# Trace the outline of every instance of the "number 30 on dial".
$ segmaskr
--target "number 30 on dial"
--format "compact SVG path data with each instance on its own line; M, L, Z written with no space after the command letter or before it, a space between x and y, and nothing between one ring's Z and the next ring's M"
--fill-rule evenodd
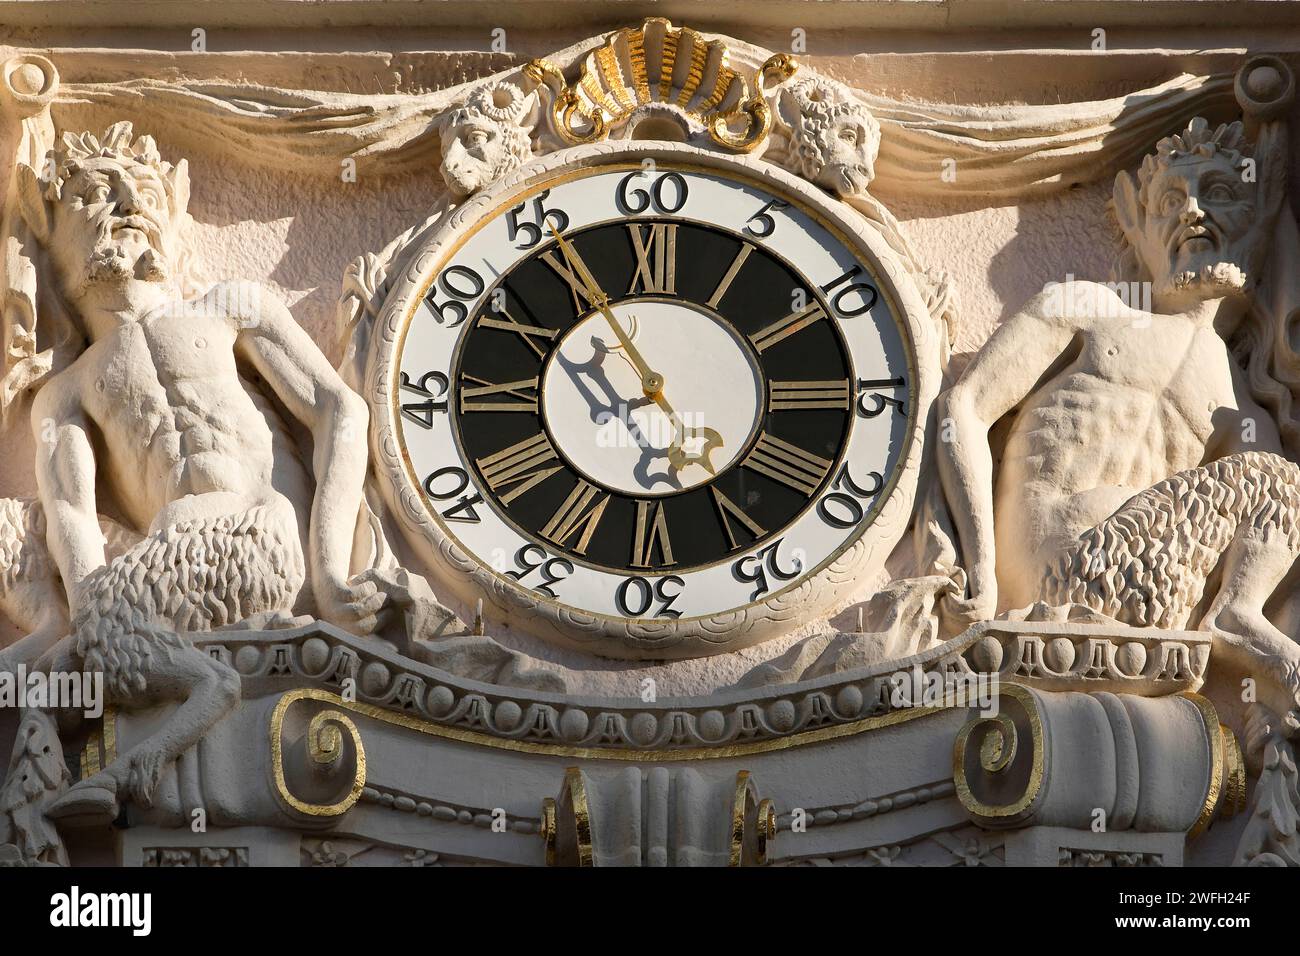
M413 296L390 358L388 422L405 459L401 479L419 494L434 534L449 537L483 577L522 593L548 625L616 638L603 651L637 655L710 634L819 575L872 528L908 454L917 408L912 338L869 250L847 239L827 215L837 204L719 167L619 162L560 171L507 193L494 209L445 243Z

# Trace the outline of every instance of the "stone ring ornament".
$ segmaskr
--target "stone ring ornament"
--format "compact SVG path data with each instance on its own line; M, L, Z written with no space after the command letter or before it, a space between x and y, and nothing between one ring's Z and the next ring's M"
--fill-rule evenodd
M1295 87L1295 77L1290 68L1280 58L1270 55L1261 55L1252 58L1237 72L1234 82L1234 92L1238 103L1248 117L1256 122L1264 122L1280 118L1294 101Z
M610 142L578 146L531 162L454 210L411 257L383 305L365 382L381 486L411 543L445 586L469 604L483 598L486 613L552 642L620 658L682 658L727 652L769 639L844 605L874 579L910 521L927 412L938 386L938 333L908 273L873 227L819 190L768 163L676 143ZM672 404L667 412L613 340L607 310L618 330L637 328L636 355L671 386Z

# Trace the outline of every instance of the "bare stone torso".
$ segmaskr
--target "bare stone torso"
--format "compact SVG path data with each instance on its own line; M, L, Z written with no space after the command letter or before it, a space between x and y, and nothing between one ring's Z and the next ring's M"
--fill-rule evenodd
M94 343L72 368L83 406L101 436L101 472L131 486L112 489L126 516L140 530L263 500L271 493L273 470L273 425L238 374L234 350L237 325L230 315L200 309L176 309L123 325Z
M1137 493L1176 472L1200 465L1224 430L1240 422L1230 354L1215 330L1196 326L1183 316L1133 314L1139 321L1126 317L1101 320L1079 333L1077 357L1025 401L1015 419L1004 450L997 483L996 528L999 555L1029 554L1040 569L1076 541L1079 534L1101 522ZM1003 598L1013 607L1031 603L1037 596L1023 574L998 575L1012 586Z

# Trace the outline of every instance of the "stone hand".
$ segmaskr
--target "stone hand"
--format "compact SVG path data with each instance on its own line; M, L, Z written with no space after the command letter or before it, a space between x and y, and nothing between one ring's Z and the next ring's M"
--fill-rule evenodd
M352 633L360 635L372 635L383 630L391 619L394 609L393 597L370 575L362 573L345 582L319 587L317 597L319 617Z

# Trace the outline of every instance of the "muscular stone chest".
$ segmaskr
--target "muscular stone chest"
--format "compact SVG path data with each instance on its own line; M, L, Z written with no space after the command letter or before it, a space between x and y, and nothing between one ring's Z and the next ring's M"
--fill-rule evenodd
M176 310L141 323L142 340L160 380L165 384L170 380L229 378L234 370L234 334L227 319L205 314L202 303L187 304Z
M194 469L209 470L198 457L216 455L231 475L245 469L230 467L239 461L254 463L268 453L265 423L239 383L233 349L234 336L228 325L209 316L179 313L123 326L100 343L102 363L87 368L86 406L119 454L129 453L136 474L170 474L168 493L193 492L187 477ZM203 491L222 482L202 481Z
M1230 356L1223 341L1210 329L1192 327L1185 319L1151 315L1148 322L1122 323L1090 337L1074 367L1098 386L1098 393L1092 399L1098 406L1111 405L1113 414L1132 417L1130 422L1116 421L1114 425L1129 428L1136 434L1144 433L1147 421L1163 430L1186 431L1186 437L1206 442L1214 430L1214 414L1222 407L1236 409Z

